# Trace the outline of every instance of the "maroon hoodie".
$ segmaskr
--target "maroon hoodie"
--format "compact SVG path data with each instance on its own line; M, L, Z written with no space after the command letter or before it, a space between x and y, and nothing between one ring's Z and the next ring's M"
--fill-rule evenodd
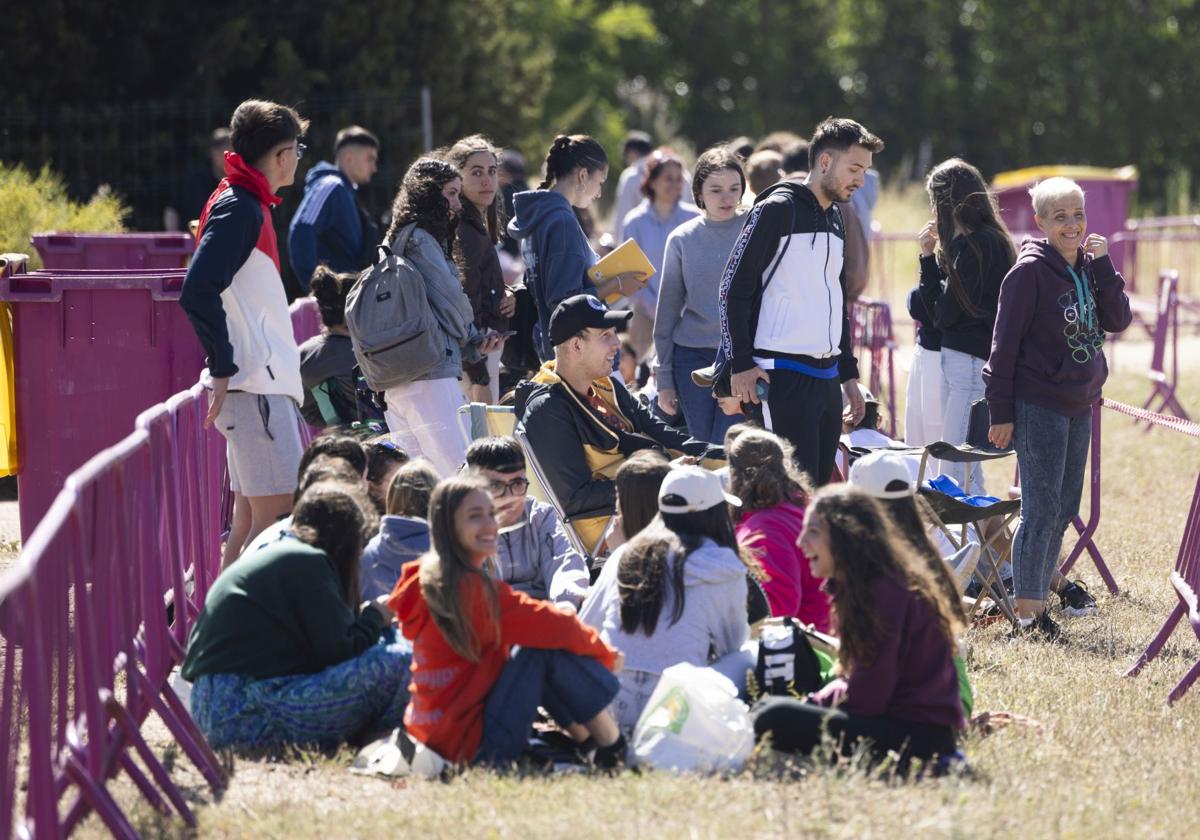
M1096 311L1091 330L1085 325L1076 288L1064 257L1044 239L1024 241L1016 263L1002 281L990 355L982 371L992 424L1013 423L1016 398L1070 417L1082 417L1099 398L1109 371L1102 347L1105 333L1122 332L1131 322L1130 303L1124 291L1124 281L1107 256L1095 259L1080 248L1074 267L1086 279Z

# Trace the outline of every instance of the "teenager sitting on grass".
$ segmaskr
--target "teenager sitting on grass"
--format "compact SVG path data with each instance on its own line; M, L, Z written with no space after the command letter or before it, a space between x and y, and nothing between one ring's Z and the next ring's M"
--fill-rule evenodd
M878 452L861 457L851 468L849 476L850 484L876 499L895 527L898 534L921 561L940 590L944 600L962 606L962 594L946 560L930 539L930 521L918 507L925 502L917 498L915 483L911 481L907 468L902 457L894 453ZM959 644L954 660L965 717L969 718L972 711L974 698Z
M742 502L742 515L736 529L738 544L754 555L764 569L766 579L763 585L773 616L790 616L823 632L830 632L831 620L829 596L820 588L823 581L813 576L808 559L797 544L804 523L804 510L812 491L810 480L795 468L790 444L770 432L751 429L736 436L729 450L730 489Z
M397 470L410 461L409 455L386 434L379 434L364 441L363 446L367 459L367 465L364 477L369 495L380 516L385 512L387 495L393 478Z
M825 487L811 499L800 544L809 558L814 576L829 578L827 583L839 621L839 661L844 675L802 700L778 696L762 700L754 709L756 737L768 738L776 751L809 754L819 747L824 733L830 734L848 756L864 741L876 757L899 751L902 771L911 757L925 760L955 754L957 737L965 723L953 659L958 635L963 629L961 606L947 598L942 588L899 536L877 503L860 490L843 484Z
M662 484L672 468L665 456L654 450L643 450L633 454L617 471L615 478L617 501L617 510L607 542L608 547L614 551L640 533L653 521L658 509L657 497Z
M417 563L407 565L391 599L406 637L413 641L412 702L405 716L407 732L450 762L511 765L525 752L538 707L542 706L580 742L592 739L597 746L591 758L597 766L613 766L623 759L627 746L607 708L620 686L614 673L624 664L621 655L575 617L546 602L534 600L487 574L483 566L497 551L498 529L488 482L473 473L445 479L433 492L429 517L433 549Z
M330 746L399 725L407 701L411 647L389 627L394 615L383 598L359 606L358 563L363 541L365 493L355 485L326 481L308 487L293 510L292 535L242 557L215 581L190 637L181 675L194 683L190 700L193 717L213 747Z
M586 561L572 546L553 507L526 495L529 485L524 452L517 441L510 437L488 437L473 442L466 452L466 464L487 480L495 508L500 534L495 560L498 577L518 591L540 600L547 600L573 612L577 611L587 593L590 577Z
M402 466L396 471L387 494L386 514L380 518L379 532L372 538L363 551L360 567L361 597L367 600L390 594L394 589L405 564L418 559L430 549L430 537L427 519L430 499L439 477L431 464L423 459L417 459Z
M758 567L738 546L727 504L741 504L723 492L719 477L695 465L673 469L662 483L658 498L659 517L608 560L581 614L584 620L601 630L603 638L626 654L625 667L620 671L621 689L612 708L624 733L632 732L664 669L682 662L704 666L739 649L748 640L747 573Z

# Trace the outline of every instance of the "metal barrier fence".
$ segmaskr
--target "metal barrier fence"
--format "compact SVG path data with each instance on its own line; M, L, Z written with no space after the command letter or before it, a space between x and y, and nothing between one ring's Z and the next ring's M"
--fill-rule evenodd
M220 563L218 516L225 446L217 431L202 429L208 401L199 385L142 414L132 435L95 456L72 475L22 552L18 566L0 584L0 627L4 636L4 658L0 680L0 838L9 838L17 826L18 759L27 755L23 831L40 838L65 836L92 810L115 837L133 838L138 835L106 788L107 781L123 769L147 802L164 813L174 812L193 825L191 810L162 762L145 742L140 728L153 711L215 791L224 785L220 764L167 681L173 667L182 660L187 636Z

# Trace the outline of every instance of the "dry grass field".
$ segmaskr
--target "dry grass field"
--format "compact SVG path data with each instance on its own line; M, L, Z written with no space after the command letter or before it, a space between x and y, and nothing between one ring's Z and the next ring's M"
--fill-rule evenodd
M185 759L176 753L173 772L184 781L198 812L201 837L528 837L584 838L789 836L828 838L891 837L1200 837L1200 807L1188 791L1200 790L1200 686L1173 708L1163 706L1168 690L1200 654L1200 643L1182 626L1158 660L1134 680L1122 676L1175 602L1167 580L1200 464L1200 441L1159 430L1147 434L1122 415L1104 412L1103 517L1097 540L1121 587L1120 595L1110 596L1085 558L1076 571L1100 600L1099 616L1064 621L1069 637L1064 645L1010 640L1000 624L970 632L968 666L977 692L976 710L1005 710L1031 717L1040 727L1012 727L986 738L972 737L964 744L974 775L902 784L851 768L811 768L786 779L753 771L729 780L626 773L614 778L571 776L520 779L474 772L446 782L364 780L347 772L350 755L302 757L285 763L235 758L229 791L215 802ZM1133 334L1109 352L1115 362L1108 397L1139 404L1149 390L1144 377L1149 344ZM190 836L180 823L163 821L134 801L127 781L112 784L147 836ZM1182 403L1200 409L1200 366L1186 365ZM1001 492L1012 478L1011 460L988 473L991 492ZM93 817L78 834L99 837L104 829ZM908 197L905 211L910 221L921 217ZM1200 347L1193 338L1184 359Z

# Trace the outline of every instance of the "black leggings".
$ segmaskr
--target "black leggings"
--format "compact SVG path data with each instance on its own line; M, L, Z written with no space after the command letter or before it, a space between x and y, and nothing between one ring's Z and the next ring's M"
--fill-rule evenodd
M843 755L851 755L859 741L869 741L871 750L876 758L881 758L889 752L899 752L901 768L905 769L910 759L928 760L936 756L953 754L957 748L954 728L945 726L910 722L894 718L855 715L786 697L766 697L755 705L752 711L757 741L770 734L773 750L809 755L820 746L824 731L839 745Z

